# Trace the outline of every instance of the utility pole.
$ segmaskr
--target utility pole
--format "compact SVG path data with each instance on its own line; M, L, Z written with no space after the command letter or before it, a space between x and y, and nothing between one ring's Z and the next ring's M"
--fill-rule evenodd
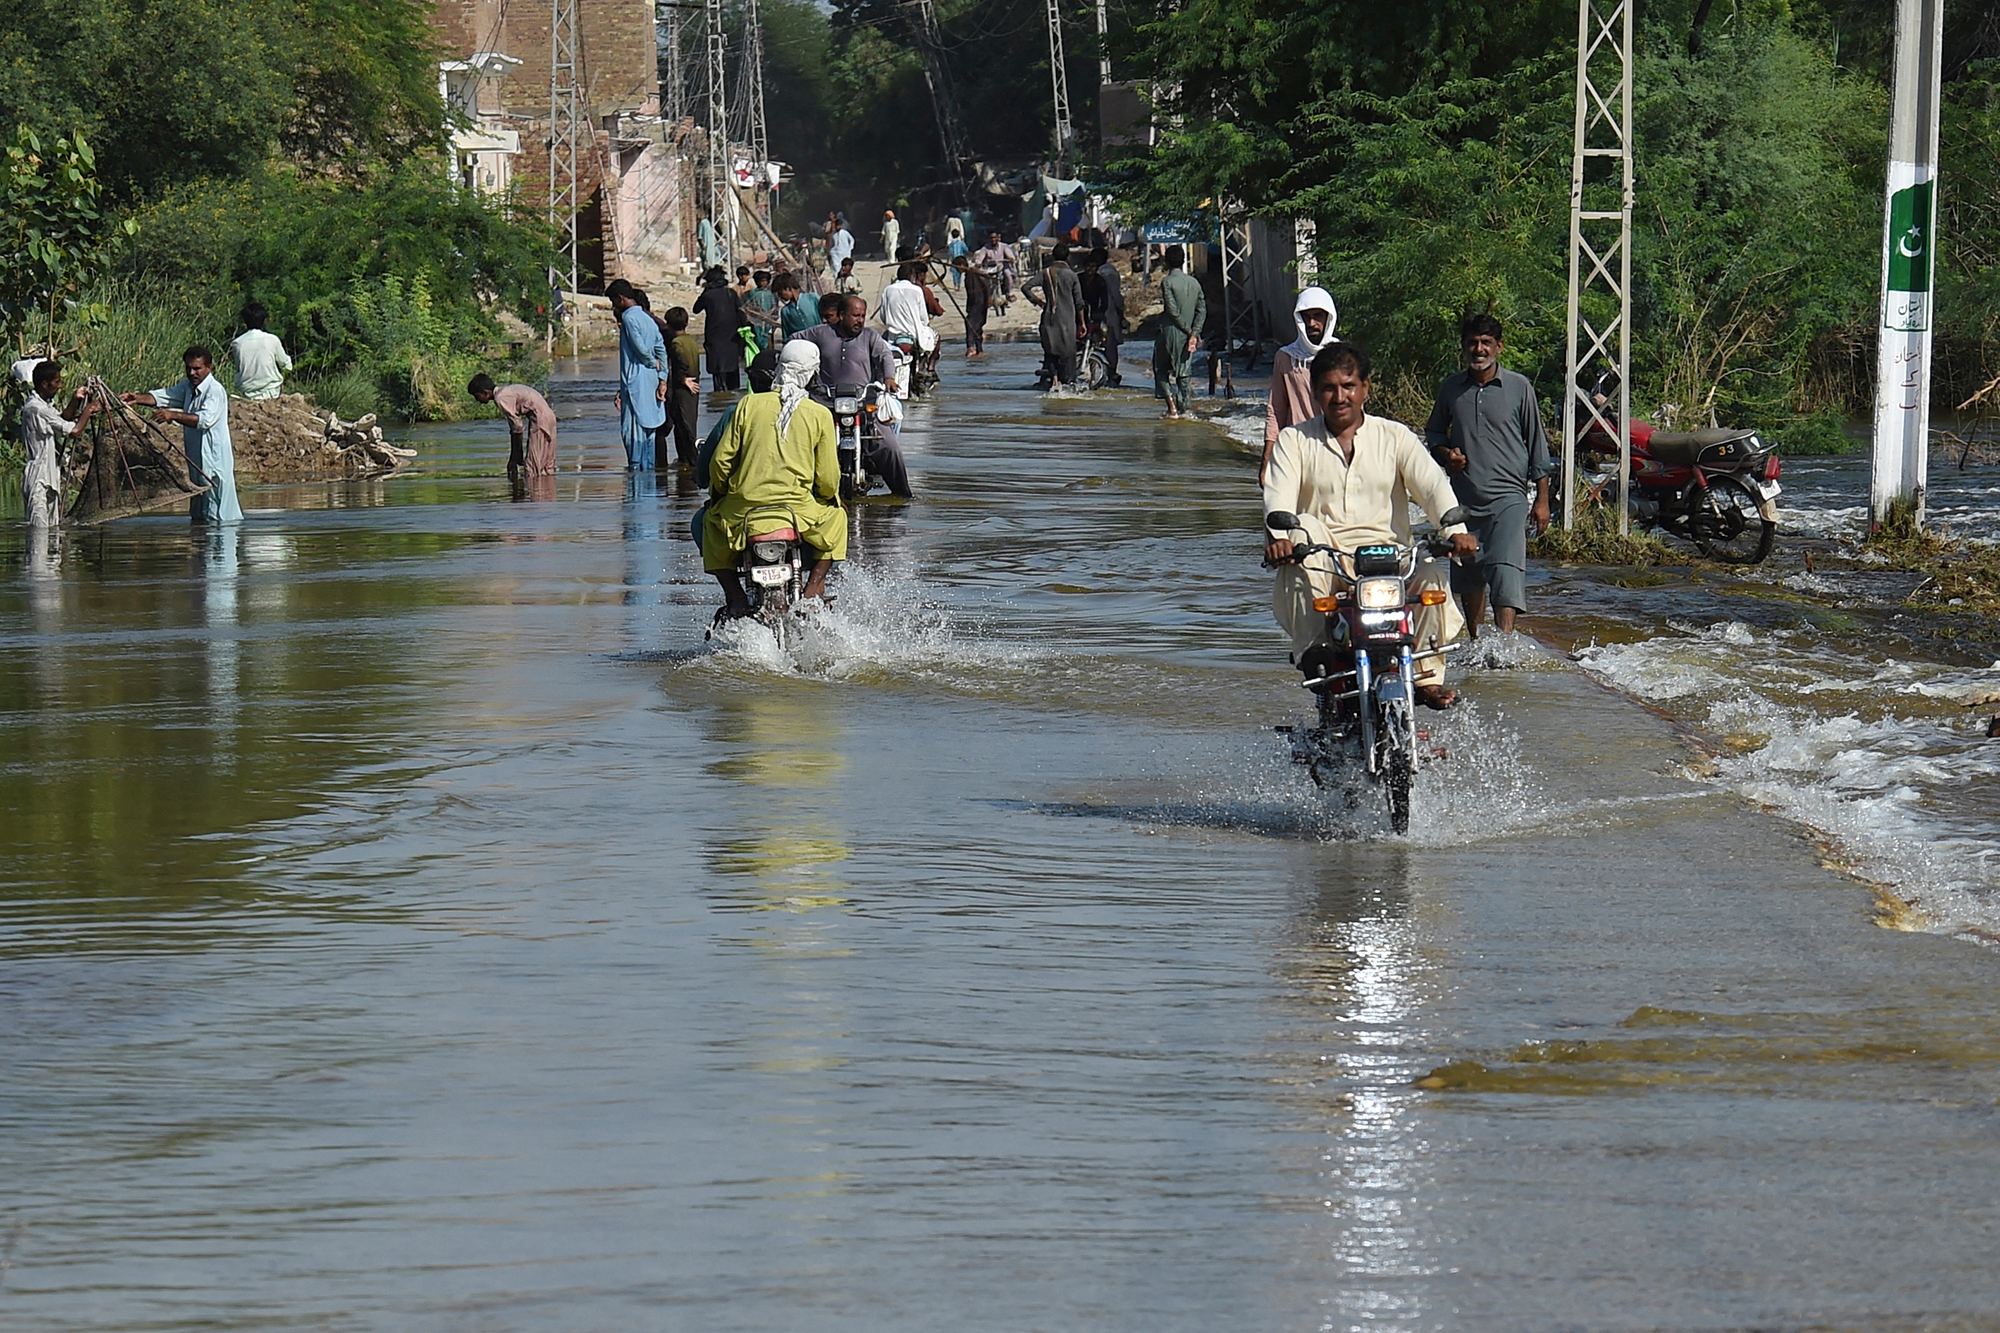
M1054 176L1064 179L1074 136L1072 125L1061 26L1059 0L1048 0L1047 13L1054 108L1055 147Z
M1111 63L1108 41L1108 0L1096 0L1096 28L1100 51L1100 88L1111 81Z
M726 46L722 0L705 0L706 35L705 40L708 116L708 137L706 211L726 268L734 259L734 227L732 219L725 232L724 203L730 186L729 139L725 82L726 72Z
M552 6L548 159L548 224L562 236L562 251L567 271L556 274L565 291L574 294L579 288L578 225L579 192L577 170L579 143L585 131L578 76L577 0L555 0ZM573 357L578 351L578 332L573 314L569 320ZM554 333L551 329L549 350L553 350Z
M1922 531L1926 492L1930 397L1934 256L1942 44L1942 0L1897 0L1896 40L1887 171L1871 487L1870 531L1907 518L1913 532Z
M1574 456L1580 423L1594 422L1619 443L1619 532L1630 532L1630 436L1631 218L1634 190L1632 136L1633 0L1579 0L1579 34L1572 170L1566 361L1562 453L1565 528L1573 528L1579 499ZM1578 379L1601 358L1616 358L1616 418ZM1616 164L1615 208L1610 173L1590 167Z

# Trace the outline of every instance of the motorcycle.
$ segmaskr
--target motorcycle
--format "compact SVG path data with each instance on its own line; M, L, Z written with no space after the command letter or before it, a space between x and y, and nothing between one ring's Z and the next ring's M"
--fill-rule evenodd
M787 509L774 508L752 512L747 521L748 540L738 558L738 573L750 604L749 618L764 626L772 635L780 650L786 649L793 629L793 610L799 605L805 577L805 546L796 528L795 516Z
M878 381L868 384L838 384L833 387L833 412L836 424L836 445L842 479L841 492L843 501L850 504L883 484L880 477L866 471L864 443L880 439L880 416L887 386Z
M1693 543L1709 558L1730 564L1756 565L1769 556L1775 536L1782 461L1752 428L1721 428L1671 433L1634 418L1630 426L1632 492L1627 506L1634 524L1657 528ZM1593 499L1618 502L1618 449L1611 432L1593 418L1577 444L1583 481ZM1616 386L1615 376L1600 376L1592 395L1602 405Z
M1409 584L1422 551L1438 557L1449 553L1449 543L1439 536L1418 545L1370 544L1347 554L1325 544L1301 543L1280 563L1295 564L1314 556L1327 556L1340 583L1331 597L1314 598L1314 610L1328 616L1324 639L1304 652L1299 663L1317 700L1317 722L1302 733L1295 727L1275 728L1290 739L1294 763L1306 766L1315 785L1326 789L1356 773L1383 793L1394 833L1409 831L1411 790L1417 768L1429 758L1418 747L1428 736L1417 727L1414 713L1417 663L1452 651L1450 644L1417 651L1413 625L1419 607L1441 605L1450 594L1443 588L1424 588L1412 596ZM1295 514L1275 510L1264 517L1270 532L1302 532ZM1455 508L1444 515L1445 525L1463 522L1463 510ZM1358 790L1348 788L1349 808L1359 805Z
M891 334L886 338L896 356L896 368L893 375L900 396L924 398L940 383L938 368L941 344L926 352L921 349L914 339L900 334Z

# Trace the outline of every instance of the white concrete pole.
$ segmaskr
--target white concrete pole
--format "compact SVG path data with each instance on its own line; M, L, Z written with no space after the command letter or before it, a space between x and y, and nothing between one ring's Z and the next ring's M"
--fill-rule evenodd
M1943 0L1898 0L1882 255L1882 297L1879 326L1870 515L1871 532L1905 511L1916 528L1922 527L1927 467L1932 342L1937 164L1941 76Z

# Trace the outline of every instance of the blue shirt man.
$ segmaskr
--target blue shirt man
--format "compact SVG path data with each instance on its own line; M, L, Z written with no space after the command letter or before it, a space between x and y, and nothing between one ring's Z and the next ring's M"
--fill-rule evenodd
M213 374L213 357L205 346L188 347L182 358L187 377L177 385L142 394L123 395L126 403L158 408L160 418L183 425L183 448L196 481L205 483L210 489L192 498L190 513L194 523L239 523L243 516L236 490L233 469L233 446L228 423L228 394Z
M620 427L630 469L652 470L655 465L655 442L657 430L665 421L667 347L656 320L639 305L634 288L624 279L616 279L605 289L617 315L620 328Z

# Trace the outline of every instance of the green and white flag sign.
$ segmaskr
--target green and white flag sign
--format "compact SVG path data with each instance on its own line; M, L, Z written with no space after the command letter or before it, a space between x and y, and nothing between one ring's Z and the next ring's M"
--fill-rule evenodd
M1929 329L1931 320L1931 294L1933 272L1935 179L1917 181L1890 193L1885 243L1883 329L1912 333Z
M1891 291L1928 292L1931 288L1931 239L1933 212L1934 181L1923 181L1896 192L1890 199L1890 251L1888 263L1888 286Z

